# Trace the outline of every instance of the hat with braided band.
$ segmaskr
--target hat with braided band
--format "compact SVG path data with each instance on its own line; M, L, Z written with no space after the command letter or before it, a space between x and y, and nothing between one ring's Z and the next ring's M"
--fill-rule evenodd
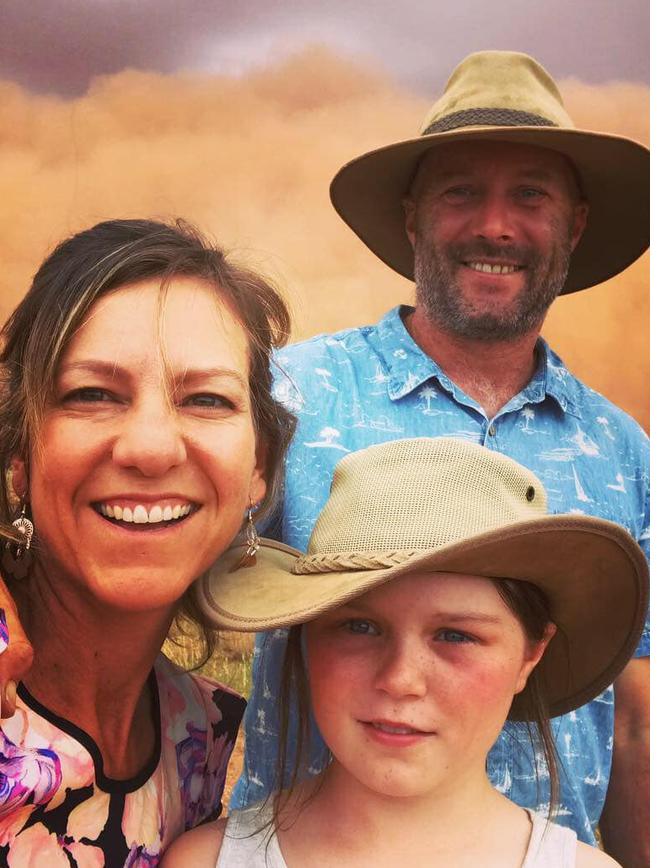
M266 540L253 565L239 568L244 544L236 545L219 560L196 588L200 607L218 628L256 631L302 623L380 585L411 573L445 572L528 581L542 589L550 604L551 616L558 629L539 664L554 716L591 700L614 680L633 653L644 625L648 600L648 566L642 551L627 531L610 521L579 515L548 515L544 487L532 472L505 456L464 440L451 438L420 438L387 442L343 457L335 471L330 496L315 525L306 554Z
M369 152L342 166L330 186L331 199L340 216L378 257L403 276L413 280L413 251L406 234L403 203L422 157L433 147L445 143L475 140L500 141L540 146L564 154L576 170L582 194L590 206L586 229L572 254L563 294L574 292L605 281L625 269L645 251L650 243L650 150L642 144L621 136L576 129L564 106L560 92L548 72L531 57L517 52L483 51L468 56L453 72L443 94L427 113L419 135Z

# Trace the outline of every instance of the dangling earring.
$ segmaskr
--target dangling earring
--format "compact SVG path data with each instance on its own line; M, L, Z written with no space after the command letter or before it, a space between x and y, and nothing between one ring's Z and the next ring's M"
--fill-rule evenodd
M250 506L247 511L246 527L244 533L247 548L241 558L229 572L234 572L239 569L245 567L253 567L256 563L256 554L260 546L260 541L253 519L253 511Z
M23 537L20 542L13 543L8 541L5 545L5 549L2 559L2 565L5 571L15 579L22 579L27 576L32 560L30 552L31 543L34 531L34 526L31 520L26 516L26 504L23 500L20 516L11 523Z

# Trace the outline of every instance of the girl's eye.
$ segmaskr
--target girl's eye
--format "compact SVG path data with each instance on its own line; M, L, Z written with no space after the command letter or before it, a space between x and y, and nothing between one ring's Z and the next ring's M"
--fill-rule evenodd
M235 403L223 396L210 393L200 393L188 397L183 400L183 405L208 409L233 408Z
M63 400L66 403L90 403L112 401L115 397L105 389L97 387L83 387L71 391L64 395Z
M459 630L449 629L441 629L436 633L436 638L442 641L455 644L472 643L476 641L472 636Z
M349 632L356 635L377 635L378 633L377 628L369 621L361 619L350 619L344 623L345 629Z

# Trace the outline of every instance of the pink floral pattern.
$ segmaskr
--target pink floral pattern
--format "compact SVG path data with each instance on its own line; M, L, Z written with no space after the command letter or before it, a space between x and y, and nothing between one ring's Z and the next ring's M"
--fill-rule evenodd
M219 814L227 765L245 705L242 698L206 678L184 673L161 656L154 667L160 711L160 755L143 764L143 772L129 781L116 781L103 776L99 751L88 736L48 712L20 686L17 714L0 727L0 864L14 868L71 868L155 868L166 846L183 831Z

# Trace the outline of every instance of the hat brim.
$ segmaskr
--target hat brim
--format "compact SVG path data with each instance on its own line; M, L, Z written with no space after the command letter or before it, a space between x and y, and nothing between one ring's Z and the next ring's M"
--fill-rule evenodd
M467 128L417 137L372 151L353 160L341 168L331 183L330 194L334 207L342 218L368 247L384 262L403 276L413 280L413 252L405 231L403 201L412 181L419 161L428 150L442 143L476 140L501 141L535 145L558 151L570 159L579 173L583 192L590 207L586 230L572 255L563 295L584 289L609 279L625 269L646 250L650 243L650 151L640 143L623 137L587 131L549 127L485 127Z
M648 565L639 548L627 532L609 521L579 516L549 516L519 523L417 555L400 565L386 569L332 572L297 575L290 571L301 552L271 541L264 541L254 566L231 571L241 557L243 546L231 547L196 586L197 601L202 611L217 628L244 631L262 631L305 622L386 582L415 571L453 572L495 578L531 581L545 592L550 602L552 619L558 628L538 667L549 703L550 716L561 715L595 698L616 679L635 650L643 630L648 604ZM516 720L525 718L516 696L509 717Z

